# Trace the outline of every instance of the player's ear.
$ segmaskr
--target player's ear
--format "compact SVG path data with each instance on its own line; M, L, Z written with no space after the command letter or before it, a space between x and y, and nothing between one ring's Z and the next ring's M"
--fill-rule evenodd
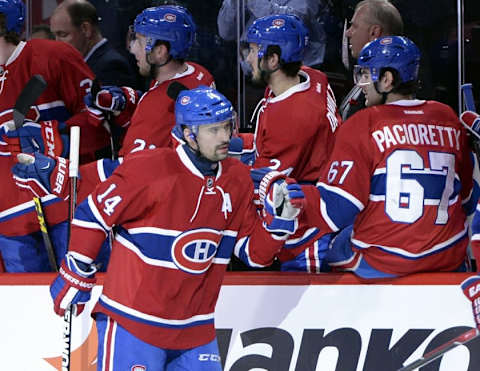
M268 60L268 67L270 70L274 70L279 67L280 59L279 55L277 53L273 53L268 57L267 62Z
M192 148L196 149L196 145L195 136L191 130L191 129L187 127L183 129L183 134L186 141Z
M380 80L381 80L383 87L383 91L389 92L390 91L393 89L395 82L395 78L392 72L387 70L388 71L384 71L382 75Z
M169 52L167 46L163 44L157 44L152 50L150 54L152 59L153 59L154 64L161 64L168 59L169 55Z

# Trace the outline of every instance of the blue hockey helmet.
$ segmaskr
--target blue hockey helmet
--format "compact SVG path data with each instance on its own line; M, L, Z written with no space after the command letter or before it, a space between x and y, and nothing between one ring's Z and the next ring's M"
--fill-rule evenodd
M408 38L400 36L389 36L375 39L367 44L363 47L358 58L356 71L367 68L370 70L371 80L374 82L378 81L382 68L390 68L397 71L402 83L404 83L417 80L420 60L420 52L417 46ZM358 76L357 71L353 76Z
M170 42L170 55L175 59L185 58L194 42L196 27L192 17L188 10L180 6L166 5L164 6L152 7L144 10L137 16L134 22L134 32L147 36L147 41L145 49L148 54L151 51L158 40Z
M7 31L12 31L18 34L22 31L25 19L25 6L21 0L0 0L0 13L4 14L6 19L6 23Z
M273 45L279 46L281 50L281 60L286 63L303 61L304 52L305 48L308 43L308 31L300 18L295 15L283 14L279 14L262 17L255 20L248 29L247 36L247 42L251 43L255 43L259 45L258 58L260 59L266 54L268 46Z
M176 100L175 107L175 114L176 124L174 129L174 133L178 138L183 138L183 131L182 126L188 126L196 137L198 133L198 126L222 122L230 119L232 123L232 129L235 122L235 115L232 104L227 98L215 89L205 86L200 86L191 90L184 90L180 92Z

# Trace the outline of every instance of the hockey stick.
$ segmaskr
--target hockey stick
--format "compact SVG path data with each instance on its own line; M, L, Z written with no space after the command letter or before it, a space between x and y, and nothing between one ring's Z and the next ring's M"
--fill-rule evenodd
M70 194L69 221L70 221L69 232L69 243L70 245L71 227L71 221L73 220L77 199L77 182L78 178L79 156L80 127L76 126L70 127L70 153L69 160ZM64 320L64 328L63 339L64 345L62 355L62 371L69 371L71 362L71 340L72 318L73 315L72 310L72 305L70 305L65 309Z
M13 120L15 125L15 129L17 129L23 125L25 117L31 107L43 92L46 88L47 84L43 76L37 74L32 76L23 89L16 101L13 111Z
M110 136L110 145L112 154L111 155L111 160L116 160L118 151L116 147L116 142L117 138L112 128L111 121L111 112L104 110L99 110L104 114L105 118L103 125L105 129L106 129ZM92 97L95 101L97 95L101 89L101 83L96 77L92 83L91 91Z
M465 106L467 110L474 111L476 111L475 104L473 96L472 84L470 83L466 83L461 86L461 90L463 94Z
M40 198L38 197L33 197L34 204L37 215L37 218L39 223L43 241L46 249L51 269L55 272L58 272L58 268L55 255L55 251L52 243L48 233L47 226Z
M31 107L40 96L48 85L42 75L37 74L37 75L32 76L23 89L16 101L13 111L13 119L15 127L15 130L23 126L26 114L27 114ZM53 271L58 271L54 249L48 233L47 227L40 198L35 196L33 199L38 221L40 226L40 230L42 234L42 238L46 249L50 265Z
M471 329L440 346L432 350L416 361L397 370L398 371L412 371L417 369L420 367L427 365L443 355L444 354L460 345L465 345L476 339L480 336L480 332L476 329Z

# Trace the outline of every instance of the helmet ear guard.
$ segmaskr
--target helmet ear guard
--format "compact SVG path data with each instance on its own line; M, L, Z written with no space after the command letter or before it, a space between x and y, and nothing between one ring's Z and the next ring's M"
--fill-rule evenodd
M24 24L25 18L25 8L24 3L20 0L0 0L0 13L5 14L6 24L6 32L14 32L20 34L22 30Z

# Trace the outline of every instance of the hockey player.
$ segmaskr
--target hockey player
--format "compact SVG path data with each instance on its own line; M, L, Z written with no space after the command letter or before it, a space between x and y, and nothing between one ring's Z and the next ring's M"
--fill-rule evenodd
M233 140L230 149L230 154L241 154L242 161L256 168L269 167L293 177L301 183L315 184L321 173L334 142L334 134L340 123L334 95L325 74L321 71L302 66L302 60L308 37L307 30L300 19L293 15L278 14L259 18L248 28L247 37L250 50L247 60L253 70L253 82L266 85L265 96L259 103L257 107L255 134L242 134ZM298 236L292 244L298 245L308 241L316 233L314 228L303 236ZM311 249L299 249L303 255L311 253ZM310 271L316 271L318 267L312 266Z
M81 156L82 160L93 160L96 151L107 145L108 137L104 129L95 122L91 125L87 116L83 99L91 86L93 75L78 52L69 45L48 40L37 39L25 42L19 40L24 21L24 5L21 0L1 0L0 8L0 173L3 178L0 196L0 249L7 272L46 271L50 270L31 196L24 192L19 192L11 178L10 170L16 159L10 154L21 151L30 152L39 150L48 155L66 155L68 151L68 141L63 143L61 132L68 135L68 126L78 125L82 126ZM41 74L49 85L26 116L37 123L27 123L23 129L13 130L12 125L13 108L22 89L34 74ZM66 248L65 241L67 210L56 200L47 198L42 200L45 208L46 218L51 227L49 231L60 260Z
M335 144L324 173L316 187L303 187L309 206L304 214L306 225L318 227L322 234L340 231L327 250L319 252L335 270L349 270L364 278L394 277L417 272L461 270L464 263L468 241L467 213L473 212L475 200L470 199L473 185L471 150L464 129L451 108L438 102L413 99L418 73L420 55L417 46L407 38L394 36L380 38L367 44L361 51L356 70L356 81L366 95L367 109L358 112L343 124L337 134Z
M167 96L167 89L172 81L177 81L190 89L201 85L214 86L214 80L210 73L202 66L185 60L194 41L196 26L190 13L184 7L166 5L146 9L136 17L133 27L134 39L131 43L131 51L135 56L141 75L152 77L152 87L142 98L139 103L139 93L131 89L123 87L104 87L96 96L91 98L90 106L94 105L101 110L114 112L116 123L124 127L129 126L120 151L120 156L141 150L168 146L177 144L171 137L171 131L175 123L173 111L174 101ZM94 106L93 113L98 114Z
M150 370L221 370L214 325L214 311L224 272L234 249L248 255L252 262L259 265L269 264L273 255L280 249L284 238L295 230L296 218L301 209L303 200L299 186L281 178L271 179L273 192L266 197L265 220L260 220L253 203L253 189L248 168L235 159L227 158L228 145L233 129L233 108L229 101L214 89L202 87L181 92L175 104L176 125L182 128L185 145L175 148L160 148L129 155L108 179L99 185L88 198L77 207L73 223L70 248L57 277L50 288L56 313L62 315L67 305L75 304L78 313L90 297L90 291L95 282L96 267L92 263L104 238L113 225L120 225L102 292L94 311L98 332L98 370L127 370L135 367Z

